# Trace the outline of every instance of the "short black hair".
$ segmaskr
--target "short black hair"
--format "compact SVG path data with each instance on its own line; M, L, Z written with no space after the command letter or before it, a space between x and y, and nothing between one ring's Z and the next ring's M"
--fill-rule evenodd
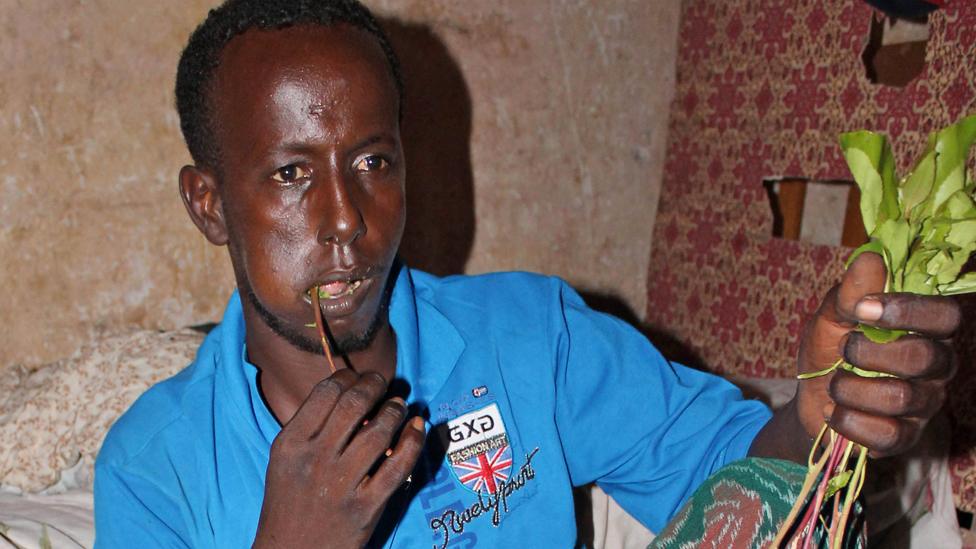
M205 21L192 33L179 61L176 80L176 105L185 142L195 163L202 167L220 169L220 155L214 135L212 89L214 74L225 46L235 37L253 28L266 29L278 29L299 24L312 24L328 26L344 23L373 35L377 40L387 59L395 83L401 110L403 102L403 83L398 59L388 38L367 8L355 0L228 0L219 7L210 11Z

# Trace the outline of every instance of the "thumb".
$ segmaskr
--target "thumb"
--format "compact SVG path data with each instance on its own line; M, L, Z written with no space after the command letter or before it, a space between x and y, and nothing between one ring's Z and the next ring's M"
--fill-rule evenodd
M871 252L866 252L859 255L848 268L837 291L831 319L834 323L854 325L859 321L875 321L881 316L882 306L878 300L864 300L864 297L884 292L887 274L883 258L878 254Z
M879 301L865 300L864 297L883 292L886 279L886 271L883 258L876 253L863 253L856 258L845 273L840 284L836 285L825 297L813 318L808 322L801 341L798 363L798 373L805 374L827 370L841 357L843 344L851 330L857 325L858 319L869 321L872 303L878 306L877 317L881 312L881 305ZM829 417L833 406L828 395L828 388L832 375L810 378L800 383L797 394L798 412L805 429L812 436L818 431L825 417Z
M840 357L842 341L859 322L855 312L861 313L861 320L870 320L863 309L872 307L871 303L876 303L880 312L880 303L876 301L864 300L864 296L883 292L886 274L883 258L875 253L863 253L855 259L843 276L841 283L833 288L825 297L815 315L808 323L801 343L799 373L806 373L820 370L828 367Z

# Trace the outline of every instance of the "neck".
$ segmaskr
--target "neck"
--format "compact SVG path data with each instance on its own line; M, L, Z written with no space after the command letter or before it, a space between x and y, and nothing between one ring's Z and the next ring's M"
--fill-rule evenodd
M310 393L314 386L331 375L327 360L324 356L299 349L269 328L256 312L245 304L244 311L248 360L259 369L258 386L274 416L283 425L289 421ZM396 336L388 321L384 323L367 349L347 354L334 356L335 366L339 368L350 368L358 373L375 372L392 381L396 371Z

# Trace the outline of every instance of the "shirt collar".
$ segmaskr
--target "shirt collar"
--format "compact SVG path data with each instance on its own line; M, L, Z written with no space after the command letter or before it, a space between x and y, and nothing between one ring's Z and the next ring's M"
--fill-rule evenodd
M426 410L452 373L465 347L464 341L452 323L430 300L429 292L416 290L412 270L400 266L391 297L388 315L397 339L397 378L406 381L411 388L407 403ZM230 299L219 327L220 348L217 358L217 375L222 387L218 389L218 395L225 394L235 401L237 412L243 414L269 444L280 431L280 426L263 401L256 385L258 369L246 359L244 319L239 293L235 291Z
M389 317L397 338L397 377L405 380L411 385L411 392L406 402L428 408L430 402L440 391L453 371L465 347L464 341L453 324L436 306L431 300L431 293L424 288L417 289L414 279L414 272L403 266L398 274L390 304Z

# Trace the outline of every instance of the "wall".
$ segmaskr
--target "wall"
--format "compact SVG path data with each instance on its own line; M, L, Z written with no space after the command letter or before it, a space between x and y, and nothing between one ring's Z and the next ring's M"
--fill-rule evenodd
M402 46L410 89L404 132L408 145L410 211L404 253L411 262L439 273L517 268L559 274L586 290L618 296L624 307L644 311L646 268L672 92L679 4L643 0L453 2L446 0L377 0L369 4L385 16L395 42ZM177 55L190 31L212 4L201 0L154 2L146 0L1 0L0 17L4 37L0 55L0 286L4 292L0 314L0 367L14 363L34 365L69 354L95 332L134 325L163 329L216 320L233 283L223 250L209 246L188 221L176 193L176 170L187 161L171 99Z

